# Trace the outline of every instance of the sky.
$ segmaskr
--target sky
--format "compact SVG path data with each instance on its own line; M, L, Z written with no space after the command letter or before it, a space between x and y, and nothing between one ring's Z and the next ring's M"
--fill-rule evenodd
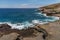
M41 6L50 5L48 4L60 3L60 0L0 0L0 8L37 8Z

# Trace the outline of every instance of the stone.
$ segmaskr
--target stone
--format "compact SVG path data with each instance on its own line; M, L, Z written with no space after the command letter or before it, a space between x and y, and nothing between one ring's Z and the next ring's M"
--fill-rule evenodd
M37 10L41 10L39 11L47 15L48 16L55 16L60 17L60 3L55 3L57 4L53 4L42 7L41 7Z
M11 29L11 26L7 24L0 24L0 29Z
M16 40L16 38L17 38L19 34L15 33L9 33L11 34L3 35L0 39L1 40Z

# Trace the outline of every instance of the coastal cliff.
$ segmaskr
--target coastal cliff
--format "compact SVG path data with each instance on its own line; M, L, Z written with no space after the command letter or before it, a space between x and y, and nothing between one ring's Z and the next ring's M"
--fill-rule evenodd
M40 12L47 14L47 16L56 16L60 17L60 3L55 3L57 4L52 4L47 6L41 7L38 9Z

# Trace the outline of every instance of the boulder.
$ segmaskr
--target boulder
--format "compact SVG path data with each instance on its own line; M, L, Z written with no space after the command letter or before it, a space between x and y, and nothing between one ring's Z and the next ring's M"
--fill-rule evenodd
M10 28L12 27L7 24L0 24L0 37L3 37L1 39L3 40L4 37L11 37L9 35L12 34L10 33L15 33L19 34L19 37L16 39L21 39L21 36L23 38L28 37L26 38L33 37L34 37L35 40L36 37L38 32L39 33L43 33L42 37L41 35L42 39L46 39L46 38L48 35L49 34L45 31L47 30L45 30L39 26L35 25L35 26L30 28L29 26L29 28L20 30L16 29L12 29ZM9 36L7 36L5 35L8 35ZM12 37L12 39L13 39L13 38ZM6 40L7 40L7 39L6 38Z
M19 34L15 33L11 33L7 35L3 35L0 39L1 40L16 40Z
M0 29L10 29L12 27L10 25L6 24L0 24Z

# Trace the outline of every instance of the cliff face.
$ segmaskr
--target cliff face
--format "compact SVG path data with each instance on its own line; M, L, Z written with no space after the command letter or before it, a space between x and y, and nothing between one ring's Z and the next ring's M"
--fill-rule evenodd
M40 7L38 10L41 12L46 14L50 16L59 16L60 18L60 3L56 3L58 4L47 5L49 6Z

